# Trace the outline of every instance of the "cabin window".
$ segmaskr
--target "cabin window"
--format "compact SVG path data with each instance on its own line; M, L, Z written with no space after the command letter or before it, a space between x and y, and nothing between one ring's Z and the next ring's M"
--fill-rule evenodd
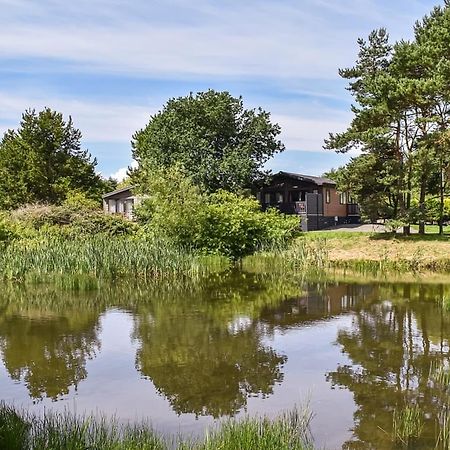
M110 213L116 213L116 201L114 200L109 200L108 205L109 203L109 207L108 209Z
M283 194L278 192L276 194L276 202L279 203L283 203Z
M325 194L325 200L327 204L329 204L331 199L330 196L330 189L326 189Z
M257 202L261 202L261 193L259 190L256 194L256 199L259 201Z
M264 197L265 201L266 204L270 204L271 202L271 195L270 193L266 193Z
M340 204L347 204L347 195L344 191L344 193L341 193L339 197L340 197Z

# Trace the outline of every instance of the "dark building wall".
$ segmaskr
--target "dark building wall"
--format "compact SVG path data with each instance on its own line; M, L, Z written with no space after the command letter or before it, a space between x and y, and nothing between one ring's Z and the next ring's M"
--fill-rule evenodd
M302 231L314 231L326 228L331 228L337 225L352 224L356 224L360 223L360 218L356 216L350 217L337 217L338 220L336 221L334 216L327 216L308 215L302 217L301 225Z

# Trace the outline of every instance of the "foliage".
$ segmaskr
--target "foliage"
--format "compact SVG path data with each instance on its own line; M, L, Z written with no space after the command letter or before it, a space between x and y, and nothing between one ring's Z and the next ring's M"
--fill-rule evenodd
M312 449L309 434L309 426L312 414L307 410L302 411L296 410L272 420L265 418L246 418L240 421L228 420L214 429L201 440L195 441L184 441L179 438L171 441L159 436L148 424L120 425L114 420L109 420L105 417L98 418L90 416L77 417L69 413L51 413L46 411L42 417L26 413L20 413L10 406L4 404L0 406L0 443L2 447L14 450L42 450L46 449L59 450L78 450L90 448L100 450L112 449L123 450L165 450L169 449L188 450L214 450L218 449L231 450L303 450Z
M450 171L450 89L447 81L450 68L448 57L450 42L448 31L450 24L450 3L446 2L444 6L433 8L432 13L416 23L413 42L401 41L391 44L385 29L375 30L369 36L368 40L358 39L359 53L355 66L340 71L340 75L349 81L349 89L357 103L352 108L354 117L348 129L343 133L331 134L324 144L326 148L344 152L354 149L362 150L362 155L352 159L349 165L340 173L342 185L354 191L367 216L373 219L375 215L396 219L404 220L407 224L418 221L420 225L419 231L424 233L424 223L427 218L427 196L439 197L438 218L441 225L445 217L445 198L448 194ZM417 205L412 201L416 195Z
M206 253L218 253L234 259L238 259L253 252L263 244L286 241L293 237L299 226L298 218L294 216L285 216L273 209L263 213L256 199L221 190L211 194L203 193L178 166L164 173L160 171L154 173L148 186L149 195L137 210L136 215L144 225L146 232L156 236L165 236L177 245L194 248Z
M276 138L280 133L280 127L270 122L270 114L260 109L244 109L242 97L234 98L227 92L209 91L171 99L160 112L153 116L145 128L135 133L132 143L134 159L139 163L139 168L131 174L134 181L144 185L155 169L162 168L166 169L180 164L195 184L210 192L220 189L236 191L249 186L254 180L264 175L262 168L269 158L275 154L284 150L284 145Z
M420 438L424 425L423 413L418 405L413 405L411 406L407 406L399 410L395 409L393 416L393 427L392 434L393 440L401 443L409 448L414 441Z
M85 276L97 279L114 279L127 276L147 280L170 278L180 276L195 277L211 271L227 268L227 264L222 258L211 258L209 263L193 253L174 247L167 242L159 240L146 240L127 237L111 239L106 236L99 235L82 239L68 239L51 236L38 239L13 241L0 255L0 278L9 280L36 281L61 277L70 277Z
M144 232L156 236L163 236L179 245L189 246L194 243L201 230L204 219L206 196L191 180L179 166L175 166L166 171L162 170L155 170L146 184L145 190L151 193L145 197L135 211L136 217L140 223L144 225Z
M28 205L11 212L9 222L10 226L14 227L18 230L18 234L24 237L30 237L40 234L68 237L74 237L94 235L101 233L112 236L127 235L133 234L137 230L137 225L118 215L106 215L99 208L95 209L96 202L85 198L83 195L78 194L69 198L60 206L34 204L36 205Z
M0 243L8 243L12 241L13 239L17 237L17 233L15 228L4 218L0 216Z
M88 151L81 148L81 132L73 126L71 117L66 123L61 114L47 108L37 114L35 110L27 110L23 115L19 128L15 130L8 130L0 143L0 209L12 209L25 204L38 202L53 203L61 203L70 192L77 191L84 193L88 198L99 199L103 190L112 182L103 180L95 172L96 160L92 159Z
M388 232L393 233L395 234L399 228L403 227L405 224L405 222L401 220L397 219L390 219L385 222L385 226L388 231Z
M224 191L219 191L211 196L207 205L204 226L197 240L198 247L209 252L217 252L235 259L241 258L252 253L262 245L278 242L287 242L292 237L299 226L298 217L292 216L284 216L274 209L264 212L260 211L260 206L256 199L242 196Z
M93 199L87 197L85 193L77 191L73 191L68 193L65 199L61 205L74 210L98 210L100 205L98 200Z

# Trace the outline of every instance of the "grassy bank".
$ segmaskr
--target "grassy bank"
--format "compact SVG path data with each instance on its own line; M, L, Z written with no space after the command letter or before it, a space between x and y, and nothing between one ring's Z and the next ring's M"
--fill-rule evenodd
M329 273L330 269L334 271L339 270L341 275L347 273L359 274L370 273L403 273L415 273L419 272L436 273L450 273L450 240L449 236L429 235L422 236L416 235L406 236L389 234L327 231L305 233L287 247L273 248L264 249L257 253L244 259L243 264L244 269L250 271L305 275L324 274Z
M383 233L316 232L304 235L301 239L311 244L321 242L326 249L328 264L333 268L371 270L420 271L450 272L450 240L448 236L441 236L432 234L423 236L417 235L406 236Z
M57 239L23 240L15 241L4 247L0 255L0 277L5 280L38 282L65 278L89 280L113 280L124 277L140 279L146 281L183 277L194 278L226 269L229 264L228 258L216 256L202 257L190 251L172 246L166 242L125 237L111 237L93 236L82 239Z
M167 438L160 436L147 425L119 425L115 422L89 417L76 417L68 413L60 414L45 413L42 418L18 411L4 404L0 407L0 448L11 450L83 450L87 449L106 450L164 450L168 449L189 450L299 450L312 449L308 432L311 415L308 411L295 411L281 416L273 421L262 418L249 418L239 421L230 420L207 432L203 440L182 440L178 438Z
M3 246L0 256L0 277L3 281L40 282L63 282L75 288L82 286L93 287L100 282L127 278L144 281L196 279L225 270L231 266L231 261L223 256L203 256L193 251L172 245L166 241L123 236L108 237L98 235L77 239L47 238L20 239ZM241 263L244 271L302 275L324 272L330 269L363 272L450 272L450 240L447 236L430 235L424 236L414 235L407 237L385 234L330 232L306 233L286 247L269 247L245 258Z

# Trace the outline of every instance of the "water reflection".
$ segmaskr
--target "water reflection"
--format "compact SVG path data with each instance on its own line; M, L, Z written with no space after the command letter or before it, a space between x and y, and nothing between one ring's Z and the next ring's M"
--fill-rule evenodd
M66 311L64 315L50 311L31 310L10 314L6 313L0 314L0 348L5 367L13 380L22 381L26 384L30 397L36 400L41 399L45 396L55 400L60 396L68 393L71 386L76 389L80 381L86 378L86 360L94 357L100 346L98 335L98 312L89 310L82 312L78 310Z
M198 285L151 287L122 284L84 293L67 293L48 286L24 289L8 288L0 292L0 351L9 378L26 386L30 399L66 399L68 392L94 380L88 391L92 396L97 386L112 399L119 385L139 390L143 397L156 388L155 398L180 416L192 412L196 417L234 415L247 408L252 397L265 398L264 403L278 396L288 396L279 402L287 410L300 399L292 397L293 390L282 391L292 370L295 383L323 383L326 393L322 398L339 391L326 388L340 388L352 393L355 406L353 436L343 444L343 448L394 448L390 436L394 409L419 403L426 419L425 435L418 445L429 449L439 411L449 400L433 377L438 367L449 363L450 316L440 306L440 300L450 295L450 286L436 285L374 283L363 285L333 282L301 282L265 275L232 272L222 276L213 276ZM102 318L111 314L113 308L116 322L127 321L127 328L120 341L129 336L129 342L109 358L116 358L126 352L124 376L108 384L116 375L111 369L111 361L101 359L105 347L114 345L101 329ZM318 340L316 331L326 328L329 338ZM301 355L294 347L302 338ZM121 405L112 404L110 412L115 413ZM96 367L96 377L89 373L90 367ZM316 365L309 367L308 361L315 358ZM324 355L321 361L312 351ZM129 382L133 375L140 383ZM317 342L306 340L306 336L314 338ZM342 421L338 414L334 420Z
M342 448L396 448L391 437L393 413L396 408L400 410L408 405L419 405L426 423L424 435L414 448L433 448L436 426L439 413L448 402L448 395L434 380L436 370L448 361L449 356L450 316L444 312L439 303L445 297L444 285L398 285L385 287L374 286L370 295L357 305L351 329L338 331L337 342L352 361L351 365L338 366L336 370L326 376L333 386L349 389L353 393L357 408L354 418L354 439L344 444Z

